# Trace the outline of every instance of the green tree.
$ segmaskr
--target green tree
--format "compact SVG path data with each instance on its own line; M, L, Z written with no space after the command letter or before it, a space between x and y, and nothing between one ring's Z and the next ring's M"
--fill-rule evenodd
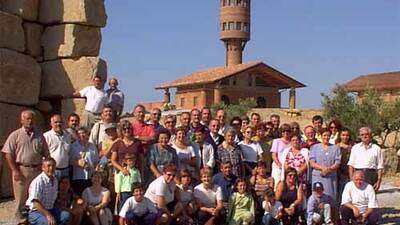
M235 116L241 116L246 115L248 111L257 106L257 104L254 98L248 98L244 99L239 99L238 103L234 104L228 104L222 103L218 104L214 104L210 107L214 115L218 109L224 109L227 115L227 121L229 121Z

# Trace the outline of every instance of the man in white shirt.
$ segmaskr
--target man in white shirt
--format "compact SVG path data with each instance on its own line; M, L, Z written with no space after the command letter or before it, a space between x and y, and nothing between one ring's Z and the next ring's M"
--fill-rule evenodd
M342 200L340 209L341 215L341 224L344 225L350 224L348 220L355 220L358 222L365 223L368 225L376 225L378 220L380 216L378 210L379 207L375 193L374 188L369 184L364 181L365 176L363 171L358 170L353 173L353 180L347 183L342 194Z
M54 114L50 120L52 129L48 131L43 135L45 139L48 146L49 152L51 157L55 159L56 163L56 168L55 175L60 181L60 178L69 176L69 159L71 143L72 139L70 134L63 130L63 120L60 114Z
M104 82L100 76L95 76L93 79L93 86L89 86L84 88L78 92L75 92L72 97L82 98L81 97L86 98L86 103L82 118L82 125L90 130L96 121L100 120L100 114L103 108L107 102L107 93L103 90Z
M26 202L26 205L29 206L30 211L28 216L29 224L36 225L67 225L72 218L71 213L65 210L55 207L54 203L55 203L58 193L58 180L54 177L56 162L53 158L46 158L42 163L42 173L37 176L32 182L29 187L29 196Z
M365 181L370 184L374 187L375 191L378 191L381 183L384 165L383 153L381 149L378 145L372 143L372 133L370 127L363 127L358 131L362 142L357 144L352 147L351 152L348 163L349 169L349 174L351 178L355 170L360 170L364 171L365 175Z

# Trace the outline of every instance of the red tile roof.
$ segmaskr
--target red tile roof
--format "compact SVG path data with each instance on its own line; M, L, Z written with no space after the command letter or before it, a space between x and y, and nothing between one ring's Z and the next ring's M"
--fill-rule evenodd
M267 65L259 61L254 62L250 62L236 65L228 67L217 67L211 68L204 70L195 72L191 74L178 79L172 81L166 82L155 88L157 89L170 88L200 84L212 83L227 77L234 75L252 68L259 67L259 69L265 72L264 74L267 75L277 81L276 85L282 89L293 87L305 87L305 85L282 73Z
M365 89L370 88L378 90L385 90L400 89L400 71L396 71L398 72L393 72L381 73L365 75L360 76L344 84L343 86L346 91L353 92L357 92L367 90Z

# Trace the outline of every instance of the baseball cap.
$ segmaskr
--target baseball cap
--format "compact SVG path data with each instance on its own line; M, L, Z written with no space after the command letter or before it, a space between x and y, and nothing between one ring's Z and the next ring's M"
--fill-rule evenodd
M321 182L317 182L313 184L313 188L312 188L314 191L318 189L322 189L323 191L324 188L322 183Z

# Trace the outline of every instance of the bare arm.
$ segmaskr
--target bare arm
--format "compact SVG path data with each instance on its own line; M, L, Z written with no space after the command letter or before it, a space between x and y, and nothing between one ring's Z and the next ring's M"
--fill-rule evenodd
M160 171L158 170L157 166L153 163L151 163L150 166L150 168L154 176L158 178L159 177L162 175Z
M106 192L105 193L102 198L102 201L100 203L95 206L96 211L101 210L99 209L105 208L108 204L110 200L110 192L108 191Z
M348 167L350 180L353 176L353 174L355 170L354 167L353 167L349 165Z
M283 185L282 181L279 181L278 185L277 186L275 195L276 199L276 200L280 201L283 193Z

